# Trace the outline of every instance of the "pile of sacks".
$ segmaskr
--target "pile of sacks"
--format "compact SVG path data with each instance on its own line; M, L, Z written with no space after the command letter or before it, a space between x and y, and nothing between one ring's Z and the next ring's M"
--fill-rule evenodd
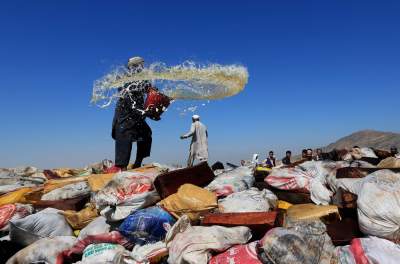
M0 196L0 263L78 263L82 264L99 263L211 263L215 264L244 263L256 264L263 263L306 263L317 264L352 263L398 263L400 248L397 244L400 238L400 203L400 174L390 170L380 169L370 164L358 163L370 170L375 170L363 178L337 178L336 173L339 169L348 168L355 165L352 161L308 161L293 167L274 168L264 180L265 185L261 187L254 177L254 165L234 167L213 172L206 162L190 168L178 169L156 164L115 174L92 169L90 174L76 173L72 175L49 178L41 177L43 181L7 192ZM331 229L344 221L339 203L333 204L339 189L357 194L357 219L361 232L339 246ZM304 204L292 204L280 198L283 191L296 196L299 192L308 194L312 203Z
M202 225L202 219L208 214L238 214L250 212L261 213L271 212L277 205L277 197L270 191L253 188L254 180L252 168L242 167L220 171L217 178L206 162L194 167L180 170L156 164L129 171L112 174L80 174L49 179L45 177L42 184L15 190L0 196L0 225L2 237L1 245L9 249L2 256L2 262L11 263L154 263L160 262L179 263L207 263L216 255L234 247L245 246L252 239L252 229L246 226L232 226ZM223 254L211 261L218 263L218 258L223 259ZM174 175L183 174L187 177L174 178Z

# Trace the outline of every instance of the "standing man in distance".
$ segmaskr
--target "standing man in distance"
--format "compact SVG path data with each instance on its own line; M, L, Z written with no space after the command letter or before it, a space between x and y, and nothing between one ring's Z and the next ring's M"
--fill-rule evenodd
M184 139L191 137L192 139L190 147L190 151L188 160L187 165L188 167L192 167L195 160L196 159L200 161L208 161L208 134L206 126L200 122L200 116L196 115L192 115L192 123L190 131L186 134L179 138Z

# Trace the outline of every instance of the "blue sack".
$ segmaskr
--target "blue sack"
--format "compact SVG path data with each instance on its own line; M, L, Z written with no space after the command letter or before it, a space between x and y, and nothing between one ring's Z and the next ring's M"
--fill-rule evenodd
M132 242L139 245L143 245L149 243L154 243L160 241L164 239L167 232L171 226L175 223L175 219L167 212L158 206L155 206L144 209L139 210L128 216L119 227L119 232L128 239Z

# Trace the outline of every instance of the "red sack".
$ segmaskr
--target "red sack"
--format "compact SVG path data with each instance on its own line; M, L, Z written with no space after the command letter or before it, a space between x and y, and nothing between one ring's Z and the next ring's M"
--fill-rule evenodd
M161 93L155 89L153 88L149 88L149 89L144 106L144 108L146 112L148 117L154 120L160 120L161 115L166 109L170 104L171 100L169 97Z
M237 245L232 247L223 253L222 253L211 258L211 259L208 264L229 264L233 263L238 264L262 264L262 262L258 259L256 250L256 246L258 242L259 241L254 241L254 242L244 245Z

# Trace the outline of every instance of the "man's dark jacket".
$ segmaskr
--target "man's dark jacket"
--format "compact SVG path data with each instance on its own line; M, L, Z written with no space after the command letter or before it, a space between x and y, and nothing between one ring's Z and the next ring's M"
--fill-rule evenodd
M144 98L146 91L151 85L149 81L140 81L124 85L124 89L120 89L121 96L118 101L115 110L112 126L112 138L116 140L129 140L133 142L151 137L152 133L151 129L145 121L146 116L143 111L144 109Z

